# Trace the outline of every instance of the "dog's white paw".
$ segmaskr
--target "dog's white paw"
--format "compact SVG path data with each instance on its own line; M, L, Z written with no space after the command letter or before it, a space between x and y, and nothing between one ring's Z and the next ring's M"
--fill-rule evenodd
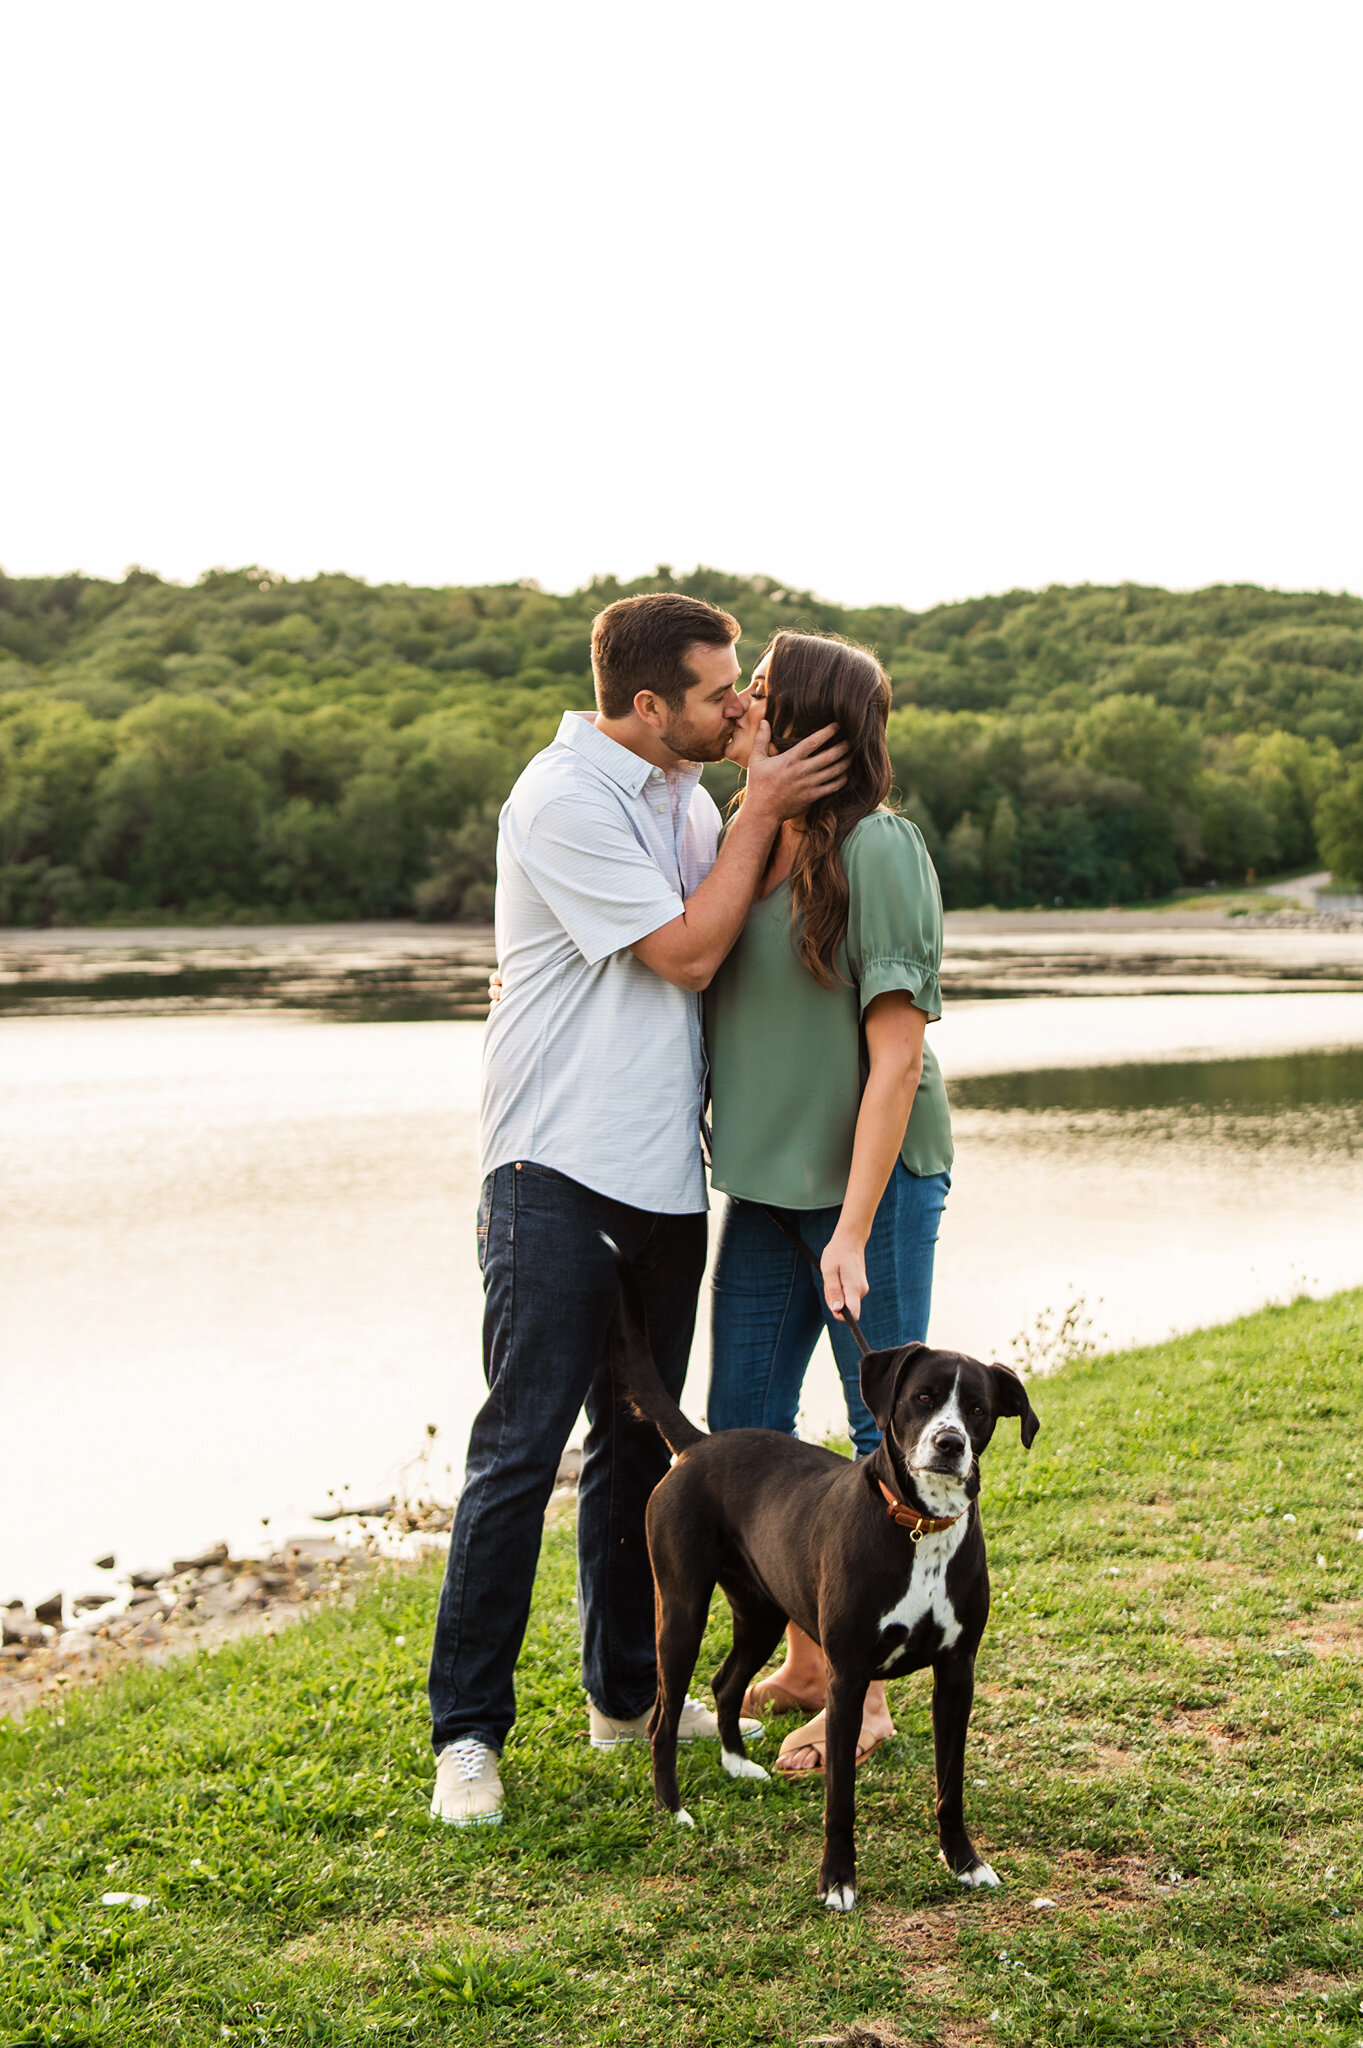
M673 1818L675 1825L689 1829L694 1827L694 1822L692 1817L686 1809L680 1808L675 1811Z
M838 1912L850 1912L855 1904L856 1893L854 1885L835 1885L824 1895L823 1903L828 1910Z
M1002 1882L989 1864L981 1862L968 1871L956 1873L958 1880L962 1885L972 1888L999 1888Z
M734 1778L766 1780L769 1776L768 1770L745 1756L723 1750L721 1754L722 1766L726 1773Z

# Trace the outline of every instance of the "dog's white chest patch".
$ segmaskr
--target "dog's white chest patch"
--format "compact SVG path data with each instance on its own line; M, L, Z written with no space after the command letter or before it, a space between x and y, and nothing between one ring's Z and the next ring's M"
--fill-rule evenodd
M898 1639L880 1665L886 1671L901 1655L904 1643L924 1619L930 1617L940 1629L944 1649L952 1647L961 1634L961 1626L946 1590L946 1572L969 1527L969 1515L965 1515L948 1530L922 1538L917 1547L907 1588L895 1605L880 1618L880 1632L903 1629L906 1634Z

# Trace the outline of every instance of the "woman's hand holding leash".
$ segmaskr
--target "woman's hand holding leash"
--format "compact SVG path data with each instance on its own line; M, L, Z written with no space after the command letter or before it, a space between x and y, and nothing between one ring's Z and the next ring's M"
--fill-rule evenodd
M824 1250L820 1262L826 1302L830 1310L842 1320L858 1321L862 1302L868 1291L865 1262L865 1238L840 1223Z

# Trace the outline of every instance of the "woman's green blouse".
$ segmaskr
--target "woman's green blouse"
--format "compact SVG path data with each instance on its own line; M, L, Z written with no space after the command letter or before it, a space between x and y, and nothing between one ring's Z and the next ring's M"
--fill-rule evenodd
M822 989L800 959L788 880L753 905L742 933L705 995L713 1115L713 1186L729 1194L786 1208L809 1209L840 1205L845 1195L867 1066L862 1021L867 1005L879 994L903 988L931 1020L940 1016L941 901L938 881L921 834L908 819L880 810L858 822L840 849L851 895L847 933L835 959L840 985ZM950 1169L953 1153L945 1087L932 1049L925 1045L923 1070L900 1153L908 1170L920 1176Z

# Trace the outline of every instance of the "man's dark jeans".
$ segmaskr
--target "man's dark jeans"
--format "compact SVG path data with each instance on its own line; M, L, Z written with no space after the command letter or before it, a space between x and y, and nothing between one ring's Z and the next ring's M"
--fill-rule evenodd
M604 1229L635 1266L644 1292L650 1341L663 1382L678 1397L684 1382L706 1252L706 1216L654 1214L602 1197L554 1170L525 1161L498 1168L483 1184L477 1221L485 1293L484 1366L490 1393L474 1424L436 1621L429 1685L434 1747L473 1736L499 1752L515 1717L513 1672L527 1623L545 1510L568 1437L585 1402L589 1421L578 1499L579 1612L584 1690L611 1718L633 1718L650 1708L656 1691L653 1586L643 1523L647 1497L668 1469L669 1455L656 1430L617 1404L604 1361L605 1343L619 1295L614 1263L599 1234Z

